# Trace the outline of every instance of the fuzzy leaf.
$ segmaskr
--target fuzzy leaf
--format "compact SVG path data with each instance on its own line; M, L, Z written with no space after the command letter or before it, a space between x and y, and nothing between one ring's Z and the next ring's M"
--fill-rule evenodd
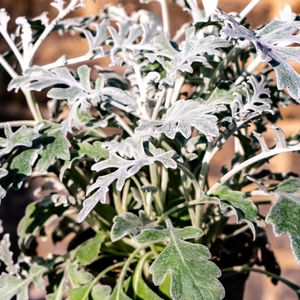
M38 172L42 172L47 171L48 168L59 158L63 160L69 160L70 158L69 148L72 146L66 137L60 129L52 131L50 131L41 137L41 141L44 147L40 154L40 157L37 163L36 167Z
M91 185L87 192L87 194L95 190L94 194L88 198L83 203L83 207L78 216L78 221L82 222L98 202L105 203L106 201L106 195L109 189L108 188L112 183L113 181L117 180L116 187L119 191L124 187L125 180L136 174L142 167L151 165L156 162L159 162L163 164L165 168L176 168L177 164L173 159L174 151L162 152L162 150L153 148L149 149L149 151L153 156L147 156L144 150L142 139L136 140L132 138L129 138L124 141L128 143L127 146L131 147L134 158L133 160L127 160L113 153L111 153L109 158L103 161L97 163L92 166L92 170L99 172L108 168L116 168L117 170L106 175L99 177L95 183Z
M106 285L100 285L98 284L93 286L93 283L89 283L82 286L73 289L68 292L68 300L88 300L92 299L95 300L99 299L104 300L109 300L110 295L111 291L111 287Z
M77 260L81 265L85 266L91 264L98 256L102 242L104 241L104 237L102 232L98 231L94 238L89 239L78 247L78 248L76 256Z
M131 298L126 295L122 287L121 289L118 284L117 284L109 298L109 300L132 300Z
M143 299L160 300L164 300L156 294L145 282L143 278L143 269L145 262L147 258L147 255L144 255L138 262L134 270L134 274L133 275L130 279L129 285L129 289L132 288L134 295L138 298Z
M221 52L217 48L227 47L231 46L229 42L223 39L211 35L204 38L197 35L195 27L193 26L186 30L187 39L178 45L178 51L173 47L167 37L163 35L158 35L153 39L153 43L156 49L153 53L145 53L145 55L152 62L156 60L164 67L167 72L167 78L162 80L160 84L165 83L173 85L176 75L178 71L191 73L193 72L192 63L197 62L208 62L204 54L216 55L220 56Z
M84 142L77 144L78 148L76 152L72 153L72 159L70 160L65 160L64 166L61 168L60 175L60 179L61 181L66 170L71 168L73 164L77 162L78 161L82 161L85 156L93 158L96 163L100 158L108 158L108 151L102 147L102 146L101 142L97 141L93 143L93 145L89 143L84 141Z
M182 229L176 229L169 223L168 228L163 230L149 229L143 230L136 238L139 243L152 243L168 241L167 247L163 250L152 264L149 270L153 277L153 281L155 285L160 285L169 273L171 276L171 295L174 300L181 299L214 300L224 298L224 290L221 284L216 278L220 276L221 272L215 264L209 261L210 255L209 251L205 246L198 244L192 244L183 240L200 237L203 233L201 229L192 227L186 227Z
M29 299L28 294L28 289L30 284L33 282L39 291L43 291L44 285L43 274L48 270L46 267L37 265L38 264L32 264L26 278L22 279L8 274L3 272L0 276L0 300L5 300L12 299L17 294L17 300L25 300Z
M79 80L77 81L70 71L66 68L54 68L50 71L38 66L35 66L25 70L24 74L13 79L8 86L8 90L15 89L17 90L29 82L30 84L28 88L30 90L40 91L45 88L52 87L47 95L50 98L67 101L71 108L69 115L63 122L64 128L64 132L72 132L72 127L79 128L81 124L81 122L77 114L86 115L92 104L92 105L97 106L99 102L106 101L111 102L113 98L113 92L117 93L118 97L117 102L122 102L122 96L125 103L130 102L133 106L135 103L135 99L132 94L113 87L106 87L100 90L92 88L90 84L90 75L91 69L85 65L79 67L77 71ZM65 87L54 87L52 86L61 85ZM105 93L107 90L107 96Z
M291 177L278 184L276 191L277 192L283 192L292 194L300 192L300 180L299 178Z
M114 223L111 230L111 240L114 242L122 238L127 235L131 235L135 236L144 229L153 227L154 225L145 215L142 211L139 211L139 216L129 212L123 213L123 214L119 216L115 216L113 220Z
M13 186L15 189L19 189L26 178L28 176L32 174L32 167L36 160L37 160L39 152L39 149L26 149L19 154L12 157L11 161L10 161L8 169L13 181Z
M93 279L93 275L83 270L78 270L79 266L77 262L74 262L70 265L68 274L70 283L71 283L73 288L76 288L88 283Z
M271 107L272 107L272 100L268 97L270 97L270 90L266 87L267 83L265 76L261 76L261 80L259 81L253 76L248 77L248 83L244 83L244 90L247 96L245 104L242 98L242 94L238 93L235 93L235 98L230 105L232 112L233 117L240 121L245 122L264 113L269 113L274 114L274 112ZM251 85L252 91L250 88Z
M278 185L277 189L275 190L274 194L278 196L277 200L272 206L266 218L267 222L273 225L273 231L276 236L280 236L287 233L290 239L291 243L292 250L297 261L300 265L300 226L299 222L300 206L300 180L297 178L289 178Z
M228 187L224 186L214 193L218 198L219 200L221 210L226 210L228 207L234 210L236 214L238 223L245 222L247 223L252 231L254 238L256 237L256 231L257 223L256 225L257 208L251 200L247 200L243 192L236 191L232 191Z
M137 24L132 22L128 20L117 23L118 27L118 31L113 27L109 25L108 29L112 38L113 44L111 51L111 57L112 65L116 65L119 59L114 55L121 50L125 52L129 50L134 53L142 50L147 51L155 49L153 45L150 41L157 33L157 22L154 20L143 20L141 17L141 24Z
M0 260L5 263L6 267L6 271L11 274L16 274L18 270L18 267L14 262L12 258L13 256L13 251L12 253L9 249L11 245L10 240L9 234L7 233L5 233L0 243Z
M6 193L6 189L4 188L0 185L0 202L1 204L1 199L3 199L5 197ZM4 178L8 173L8 171L6 169L0 168L0 180L3 176Z
M143 132L154 127L159 127L154 131L157 133L163 133L171 139L173 139L178 131L186 138L190 138L192 131L192 127L194 127L207 136L214 137L219 136L219 131L217 125L217 117L210 114L215 112L215 109L206 105L201 104L197 101L191 100L184 101L184 100L177 101L167 110L165 118L161 120L141 120L140 125L136 128L136 132Z
M10 125L7 123L5 126L4 131L6 138L0 138L0 157L4 156L6 154L10 153L15 147L22 146L31 147L32 145L33 140L34 140L39 137L39 134L36 129L32 129L25 126L20 127L17 131L13 133Z
M299 35L295 34L300 28L300 21L286 22L279 20L274 20L256 32L252 32L240 24L234 19L222 11L218 11L220 18L224 20L225 25L221 31L222 34L232 38L249 40L255 47L262 61L271 65L276 73L277 85L279 90L287 89L289 93L295 100L299 102L300 94L300 76L290 65L288 61L292 60L300 62L300 47L286 47L289 45L296 44L294 43L300 44L300 40Z

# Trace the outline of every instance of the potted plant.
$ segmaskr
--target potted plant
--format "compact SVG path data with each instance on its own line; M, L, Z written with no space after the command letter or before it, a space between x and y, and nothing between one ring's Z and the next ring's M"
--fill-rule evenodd
M45 13L34 19L18 17L16 30L12 35L7 32L9 17L4 8L0 12L0 33L11 49L0 55L0 65L12 78L7 89L23 93L34 120L18 120L1 124L5 134L0 140L0 194L2 199L10 187L18 189L25 184L38 182L39 186L35 192L41 199L28 205L25 215L18 226L19 244L22 253L16 263L12 259L8 234L0 241L0 253L7 272L0 274L0 299L28 299L28 289L32 283L46 294L46 299L171 299L222 299L226 295L222 284L228 281L238 290L235 276L241 273L246 278L248 271L258 271L288 284L299 296L299 287L279 276L280 272L273 254L266 246L267 242L263 227L264 222L272 224L276 235L288 233L296 260L300 259L298 227L300 181L296 174L275 174L264 163L274 156L286 152L299 151L298 134L286 137L282 129L274 125L280 114L278 107L300 100L300 77L289 64L289 60L299 61L299 22L287 6L281 17L254 31L250 30L245 18L255 3L251 2L239 15L228 15L204 0L204 10L199 9L194 0L176 1L191 17L191 22L183 25L174 37L170 36L168 7L165 0L159 0L162 11L162 22L149 11L142 10L128 15L122 6L107 5L95 16L66 18L70 12L84 7L84 0L55 0L51 4L59 13L51 22ZM34 58L43 41L55 30L64 35L69 30L88 43L88 52L74 59L64 56L47 65L34 65ZM234 145L234 157L230 165L218 167L222 174L215 183L208 179L214 157L227 142ZM54 243L65 241L68 245L67 251L61 255L49 253L47 257L38 256L37 244L45 235L50 224L53 228L50 237ZM43 116L35 97L46 89L50 117ZM265 141L267 127L274 132L275 145ZM260 214L260 206L271 203L267 217ZM100 67L101 58L110 58L110 68ZM252 267L256 263L264 264L265 270ZM232 215L238 225L232 225ZM258 260L258 248L262 254ZM232 256L233 262L227 263Z

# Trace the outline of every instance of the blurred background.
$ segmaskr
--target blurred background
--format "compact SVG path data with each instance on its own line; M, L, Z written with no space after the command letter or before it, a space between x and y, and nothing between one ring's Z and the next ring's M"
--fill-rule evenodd
M40 65L50 63L59 58L62 54L66 54L69 58L84 54L87 49L85 41L81 43L76 40L76 47L74 47L74 37L66 34L62 37L54 33L51 38L47 39L39 51L34 63ZM298 299L294 292L280 282L276 286L272 285L270 279L263 275L252 273L247 283L245 294L245 300L289 300ZM16 240L16 226L23 214L26 206L33 199L29 196L33 188L22 188L19 192L10 191L0 206L0 219L2 219L5 232L9 232ZM0 75L0 122L18 119L31 119L31 115L21 94L5 91L10 79L9 75L1 70ZM19 16L26 16L32 19L45 11L50 11L48 16L51 20L56 14L56 10L50 6L50 0L0 0L0 8L4 7L11 17L8 31L13 32L15 28L15 19ZM300 267L296 262L291 252L287 235L278 238L274 237L271 228L267 228L270 244L282 269L282 276L295 283L300 285ZM300 0L262 0L247 17L253 28L265 23L278 16L283 9L285 4L289 4L295 13L300 14ZM153 1L148 4L140 4L138 0L95 0L86 0L87 8L77 10L73 15L84 15L95 14L107 3L123 5L128 14L141 8L153 11L160 19L160 7L158 3ZM299 154L287 153L270 160L271 169L276 172L285 172L292 171L300 174ZM294 104L287 108L280 108L285 121L276 124L284 129L287 135L300 131L300 107ZM181 8L170 1L169 1L171 24L173 15L177 17L171 26L173 35L177 29L176 24L181 24L189 21L188 15L182 12ZM226 12L240 12L251 0L219 0L219 7ZM219 166L230 162L234 154L229 143L224 151L214 159L215 164ZM4 53L8 48L2 36L0 36L0 53ZM46 97L42 95L38 100L41 104L45 117L46 115ZM46 247L49 252L49 245L41 243L40 250L42 254ZM15 241L12 245L14 251L17 255L17 246ZM101 65L107 63L103 60L93 62ZM63 244L60 249L52 249L57 253L63 251ZM267 133L270 140L274 138L271 133ZM197 0L201 8L201 0ZM214 176L219 175L213 171ZM211 180L217 180L213 176Z

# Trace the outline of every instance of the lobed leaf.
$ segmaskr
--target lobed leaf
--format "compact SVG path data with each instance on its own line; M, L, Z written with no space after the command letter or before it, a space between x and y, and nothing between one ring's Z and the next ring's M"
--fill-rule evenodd
M111 230L111 240L114 242L122 238L127 235L131 235L135 236L144 229L154 227L155 225L151 220L147 218L144 212L140 210L139 212L139 216L129 212L123 213L122 215L116 216L112 219L114 223Z
M177 100L167 111L164 119L160 120L141 120L139 126L134 130L137 132L144 132L154 127L158 127L155 131L155 133L163 133L171 139L174 139L177 132L180 132L185 138L189 138L192 133L192 127L194 127L205 135L211 137L215 137L219 135L219 131L217 125L217 117L211 114L215 112L215 108L205 105L193 100Z
M70 265L68 274L70 283L71 283L73 289L79 287L88 283L94 278L92 274L81 269L77 269L79 268L79 264L75 261Z
M266 219L268 223L272 224L274 233L277 237L287 233L290 239L291 243L292 250L297 261L300 265L300 226L299 222L300 206L300 197L299 193L300 189L300 180L297 178L289 178L278 185L277 189L275 190L274 194L278 196L277 200L271 207Z
M48 97L60 100L67 100L67 101L71 108L68 117L63 121L64 127L64 132L72 132L73 127L80 128L81 122L77 114L86 115L92 104L95 106L104 101L111 102L115 101L130 106L135 106L135 97L132 93L124 91L115 87L104 87L96 85L95 89L91 88L90 77L91 68L85 65L81 65L77 70L79 80L76 80L73 74L66 67L58 68L54 68L50 71L38 66L34 66L25 70L23 75L15 78L11 81L8 87L8 90L16 89L16 90L29 83L29 90L41 91L43 88L52 87L47 94ZM64 86L62 87L57 87L57 85Z
M55 130L50 130L42 136L40 141L43 146L41 153L40 151L40 156L36 166L38 172L43 172L47 170L57 159L68 160L70 159L69 149L71 145L69 141L60 128Z
M4 133L6 137L7 138L0 138L0 157L1 157L9 153L15 148L19 146L23 146L30 147L32 146L33 139L34 140L39 137L39 133L38 133L36 128L31 129L23 125L17 131L13 133L10 125L7 123L4 128Z
M199 237L203 234L202 229L191 227L186 227L182 229L176 229L169 223L168 228L163 230L149 229L143 230L136 238L139 243L153 243L163 241L168 241L168 244L151 265L149 270L153 277L153 281L155 285L160 285L170 273L171 277L171 285L170 292L173 300L181 299L210 300L222 299L224 296L224 289L221 284L216 278L220 276L221 272L215 264L209 261L210 255L209 250L204 246L200 244L192 244L183 240Z
M224 20L224 26L220 33L229 37L239 39L245 39L253 43L262 61L271 65L275 72L277 81L277 86L279 90L287 89L292 98L299 102L300 94L300 76L290 65L288 61L292 60L300 62L300 47L294 47L294 44L300 44L300 40L299 36L295 34L300 28L300 22L298 21L287 22L279 20L274 20L256 32L252 32L240 24L233 18L222 11L218 10L218 14L221 19ZM290 45L293 45L293 47L286 47Z
M125 140L132 151L135 159L129 160L125 159L113 153L111 153L109 158L103 161L97 163L92 166L92 169L98 172L110 168L116 168L117 170L106 175L99 177L96 182L91 185L87 192L87 194L95 190L95 192L83 202L83 209L79 212L78 221L82 222L98 202L105 203L106 201L106 195L109 189L108 187L116 180L116 188L120 191L123 187L126 180L138 172L142 167L150 165L156 162L162 163L167 168L176 168L177 164L172 157L174 155L174 151L162 152L161 148L156 150L153 146L149 152L154 156L148 156L144 151L142 139L136 140L129 138Z
M274 114L274 111L272 109L272 100L268 97L270 97L270 91L267 85L267 81L265 77L261 75L261 79L259 82L254 76L250 76L247 81L247 83L243 82L244 88L243 88L246 94L246 102L244 103L241 93L235 93L235 98L230 105L232 112L233 117L240 121L245 122L256 117L265 113L269 113ZM251 85L252 91L250 88Z
M8 233L5 233L0 243L0 259L6 266L6 271L10 274L15 274L17 273L19 268L18 265L14 263L13 258L13 251L12 253L9 249L11 245L10 241L10 237Z
M256 206L251 200L247 200L244 193L238 191L234 191L225 186L222 187L213 194L218 197L218 202L219 200L221 210L225 210L229 208L234 209L237 219L237 223L246 222L252 231L255 240L256 235L256 231L257 223L256 219L258 211Z
M11 299L16 295L18 300L25 300L29 299L28 292L29 285L33 282L39 291L43 291L44 285L43 274L48 270L46 267L38 265L34 262L30 267L29 271L25 279L19 278L15 276L4 273L0 274L0 300L4 300Z

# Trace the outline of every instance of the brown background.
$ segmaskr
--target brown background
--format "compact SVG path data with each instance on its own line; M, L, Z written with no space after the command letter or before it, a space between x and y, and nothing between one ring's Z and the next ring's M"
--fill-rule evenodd
M276 287L272 285L267 277L253 273L247 283L245 295L245 300L290 300L297 299L296 294L280 282ZM35 63L40 64L52 62L63 54L67 54L70 57L85 53L86 49L84 42L80 43L76 43L76 47L74 47L72 36L64 36L62 43L60 37L56 36L52 39L47 40L41 49L38 53ZM276 251L276 256L282 268L282 276L300 285L300 267L296 262L291 252L287 236L275 238L270 228L268 228L269 236L271 243L271 248ZM52 18L56 12L49 4L50 0L0 0L0 8L4 7L11 16L10 29L14 30L14 21L15 17L24 15L30 17L34 17L50 9L49 17ZM26 105L21 96L16 96L13 92L8 94L5 90L10 78L2 73L0 76L0 99L1 103L0 114L0 121L11 120L17 116L26 119L30 119L30 114L26 109ZM255 26L265 23L272 19L274 16L278 16L278 11L283 9L285 3L290 4L295 12L300 14L300 0L262 0L248 16L249 21ZM137 0L131 1L122 0L120 1L102 1L96 0L96 3L87 0L87 10L79 10L75 14L91 14L95 13L104 5L108 3L121 4L125 6L127 11L131 12L140 8L146 8L154 12L160 16L158 3L152 2L147 5L141 5ZM279 172L293 171L299 173L299 158L298 154L283 154L278 157L271 160L270 163L273 170ZM299 131L300 123L299 124L300 108L293 104L291 108L281 109L286 121L279 124L288 134ZM20 207L20 203L29 201L23 193L16 195L14 193L9 202L4 199L0 208L0 215L4 216L3 211L12 211L12 206L18 209L13 210L16 219L20 218L24 208ZM219 0L219 7L226 12L236 11L239 12L251 1L239 0L233 1L227 0ZM170 7L171 22L173 22L172 33L177 29L175 24L181 24L189 19L186 15L182 13L181 9L169 1ZM219 166L228 163L231 159L233 154L229 143L222 154L216 156L214 163ZM0 48L1 54L7 48L2 37L0 37ZM272 133L268 132L269 140L273 138ZM62 251L57 249L53 251ZM42 98L40 101L44 102Z

